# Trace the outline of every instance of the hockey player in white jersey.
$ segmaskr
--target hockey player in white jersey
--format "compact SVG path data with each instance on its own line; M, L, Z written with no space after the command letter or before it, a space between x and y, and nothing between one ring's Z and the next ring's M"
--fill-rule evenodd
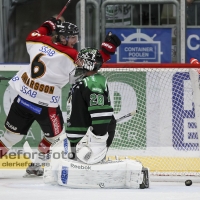
M0 159L8 152L11 147L20 141L24 137L34 121L37 121L45 135L39 144L38 149L41 155L35 154L33 160L35 161L26 170L28 174L34 174L40 176L43 174L43 170L39 164L44 162L42 160L49 152L51 144L59 140L61 136L66 134L63 125L64 125L62 113L58 104L60 99L61 92L61 88L69 82L69 73L75 68L74 61L77 57L78 52L73 47L78 41L78 37L79 31L76 25L68 22L64 22L62 23L54 18L51 18L44 22L38 29L31 32L26 39L27 50L30 56L30 62L29 67L26 67L18 72L9 82L12 88L17 91L18 95L12 104L8 115L5 124L6 131L4 135L0 140ZM107 61L110 57L110 51L113 55L117 47L107 42L102 43L102 44L104 51L102 53L104 61ZM48 36L56 31L57 35L52 37Z
M74 67L74 60L76 59L78 52L73 47L78 41L78 37L79 31L76 25L66 22L61 23L61 20L52 17L41 25L38 29L31 32L26 39L26 44L30 59L30 65L19 71L9 82L10 86L19 94L14 100L12 104L8 115L5 124L6 131L4 135L0 140L0 159L8 152L11 147L20 141L29 129L34 121L38 122L41 128L44 133L44 137L39 144L38 149L41 154L48 154L50 145L62 134L66 134L63 128L64 123L62 113L59 106L59 102L61 95L61 90L69 81L69 73ZM42 175L44 170L34 164L27 169L27 172L31 174ZM57 33L57 36L51 37L53 31ZM42 161L37 157L35 163Z

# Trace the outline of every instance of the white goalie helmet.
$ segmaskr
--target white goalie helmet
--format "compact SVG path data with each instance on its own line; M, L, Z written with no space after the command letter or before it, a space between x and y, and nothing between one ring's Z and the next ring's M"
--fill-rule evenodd
M100 53L97 49L88 47L81 50L80 51L77 56L75 63L77 65L75 69L70 73L70 81L69 79L70 84L72 84L81 79L84 77L86 72L89 71L96 71L100 69L103 63L103 59Z

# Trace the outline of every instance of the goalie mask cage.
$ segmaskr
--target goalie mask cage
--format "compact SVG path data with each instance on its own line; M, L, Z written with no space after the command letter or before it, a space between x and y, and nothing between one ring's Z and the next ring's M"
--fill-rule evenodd
M107 78L110 94L111 103L114 109L115 118L117 119L137 109L138 112L133 116L125 118L117 124L115 137L111 146L108 152L108 157L112 158L116 155L120 158L126 157L140 161L144 167L149 167L151 174L151 180L171 180L185 180L185 175L194 181L200 181L200 151L199 147L200 141L200 99L198 65L184 64L128 64L104 64L101 73Z

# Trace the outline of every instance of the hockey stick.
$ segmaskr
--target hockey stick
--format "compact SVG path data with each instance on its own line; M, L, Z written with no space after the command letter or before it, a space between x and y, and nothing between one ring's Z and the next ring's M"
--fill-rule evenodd
M134 111L127 114L123 116L116 120L117 123L124 119L128 117L133 116L137 113L137 110L134 110Z
M56 18L57 19L59 19L66 9L69 4L70 4L71 0L68 0L68 1L61 11Z
M1 74L0 76L0 83L2 79L3 80L10 80L12 78L2 76Z

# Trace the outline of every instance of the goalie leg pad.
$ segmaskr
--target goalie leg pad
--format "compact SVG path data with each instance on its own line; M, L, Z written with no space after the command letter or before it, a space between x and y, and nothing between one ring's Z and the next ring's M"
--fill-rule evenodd
M149 169L148 168L144 168L144 166L142 170L143 176L143 180L141 184L140 185L140 189L150 188L148 187L150 187L149 174Z
M72 188L97 188L95 189L102 188L122 188L139 189L144 180L143 168L141 163L133 160L125 160L109 161L104 163L92 165L81 163L77 161L71 160L62 160L59 164L57 175L57 180L58 184L64 186Z
M126 163L124 162L119 161L113 162L111 163L90 165L78 162L79 161L69 160L62 160L62 161L59 166L58 173L58 184L64 186L71 188L91 188L89 189L97 188L95 189L104 188L124 188L125 186L126 180Z
M58 170L60 162L68 157L68 154L71 150L70 143L66 137L64 136L63 135L61 139L60 137L60 141L55 144L55 145L50 148L52 148L51 153L51 161L49 166L45 166L44 168L44 172L43 179L44 183L48 183L53 184L56 182L57 184L58 174Z
M142 167L141 163L136 161L130 160L126 160L127 164L126 181L126 186L129 188L138 188L136 189L140 188L140 184L142 183L143 177L142 171Z

